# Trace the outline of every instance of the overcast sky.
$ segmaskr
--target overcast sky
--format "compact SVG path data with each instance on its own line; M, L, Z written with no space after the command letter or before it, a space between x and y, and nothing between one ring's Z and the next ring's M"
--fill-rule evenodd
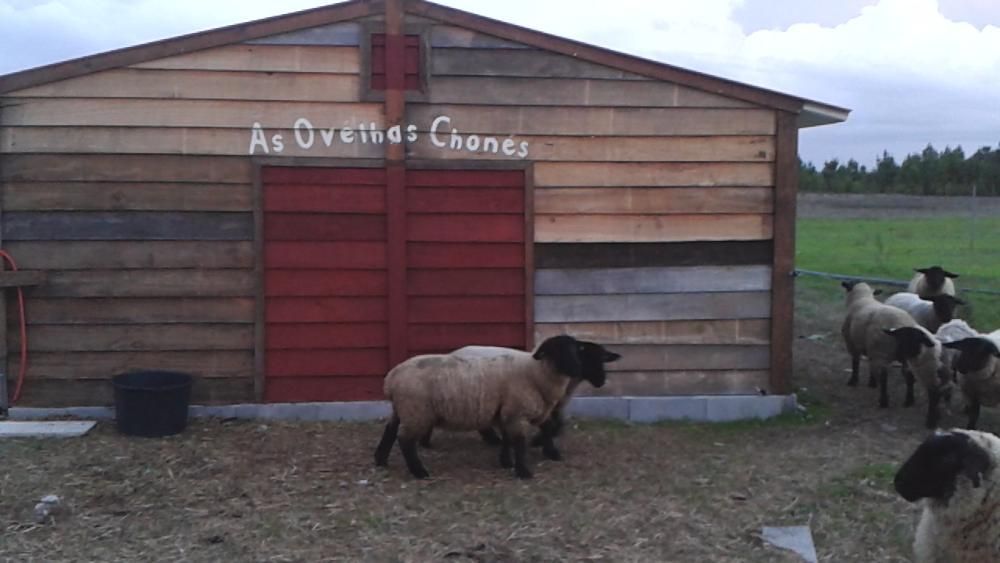
M931 143L938 149L961 144L968 156L980 147L1000 145L1000 0L585 0L438 0L447 5L521 25L680 66L852 109L847 123L803 130L799 149L803 158L819 165L830 158L855 159L870 166L885 148L899 160ZM117 48L322 5L330 2L299 0L0 0L0 74Z

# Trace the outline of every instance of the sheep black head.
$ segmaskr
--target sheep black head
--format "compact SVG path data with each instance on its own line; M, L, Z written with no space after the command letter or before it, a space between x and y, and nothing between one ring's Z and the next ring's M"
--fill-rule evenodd
M926 332L915 327L898 327L900 328L883 329L884 332L894 338L896 342L896 360L901 362L918 357L924 346L929 347L933 347L934 343Z
M956 278L960 276L943 269L939 266L936 265L928 268L916 268L915 271L924 275L927 283L927 289L933 292L939 291L942 287L946 278Z
M982 475L990 468L991 460L989 453L976 443L967 434L958 432L938 432L923 441L898 470L894 479L894 487L898 494L910 503L925 498L948 500L955 491L958 477L962 475L970 479L974 487L980 487Z
M578 340L568 335L561 335L547 338L533 354L534 358L540 360L547 359L551 361L556 370L572 378L585 380L595 387L602 387L606 380L606 373L603 364L615 361L621 357L617 354L609 351L600 345L592 342Z
M841 286L849 293L860 283L864 283L857 280L846 280L841 282ZM883 289L873 289L872 294L876 296L883 293Z
M924 299L932 302L936 317L942 323L951 321L954 317L954 313L957 306L966 304L965 302L951 295L944 294L925 297Z
M977 371L985 368L991 356L1000 358L1000 350L991 339L979 337L971 337L956 341L943 344L946 348L957 349L960 353L954 363L955 370L965 374Z

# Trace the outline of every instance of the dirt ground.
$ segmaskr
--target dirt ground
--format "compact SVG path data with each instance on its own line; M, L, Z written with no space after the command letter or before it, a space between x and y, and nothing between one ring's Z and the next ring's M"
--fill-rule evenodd
M855 218L859 219L900 218L968 217L996 217L1000 212L1000 197L979 197L911 196L895 194L835 194L801 193L797 201L797 217L802 218Z
M423 482L411 480L396 449L386 470L373 468L372 453L381 431L380 424L298 423L198 420L182 436L153 440L122 437L107 423L84 438L61 441L0 441L0 560L9 561L515 561L796 561L796 557L763 545L757 536L763 525L811 525L821 561L906 561L918 509L895 496L890 483L896 467L921 438L922 395L916 408L901 409L902 387L898 375L890 410L877 410L875 390L845 387L847 359L835 334L840 318L840 289L821 282L799 284L795 380L808 412L763 423L630 425L607 422L578 423L561 439L565 462L546 462L533 452L536 479L522 483L497 466L496 453L474 435L438 433L434 450L422 452L433 478ZM30 514L36 500L50 492L64 498L68 509L49 524L35 525ZM988 412L983 426L999 427Z

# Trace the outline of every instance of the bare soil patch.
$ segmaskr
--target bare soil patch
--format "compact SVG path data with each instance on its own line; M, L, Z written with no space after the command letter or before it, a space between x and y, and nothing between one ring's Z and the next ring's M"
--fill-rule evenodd
M421 452L433 479L411 480L396 449L386 470L373 468L372 453L381 431L381 424L275 423L198 420L181 436L157 440L127 438L105 423L85 438L62 441L0 441L0 560L91 561L584 561L796 561L795 556L764 546L756 536L764 525L811 525L821 561L908 561L917 509L895 496L890 482L896 467L924 435L920 394L917 408L901 409L902 385L897 375L890 410L877 410L875 390L846 387L848 361L838 338L841 293L836 284L800 284L795 369L808 414L786 416L774 421L710 425L678 424L641 425L589 422L571 426L561 442L566 461L549 463L533 452L535 480L521 482L497 465L496 451L480 442L475 434L437 433L435 450ZM51 492L64 498L70 510L49 524L35 525L30 514L36 500ZM982 422L989 429L997 422L987 414Z

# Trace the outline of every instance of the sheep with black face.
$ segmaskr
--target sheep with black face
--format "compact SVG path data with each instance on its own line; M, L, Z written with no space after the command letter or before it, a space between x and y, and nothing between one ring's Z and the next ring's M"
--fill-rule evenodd
M953 368L958 375L959 385L968 403L968 419L967 428L976 429L982 405L992 407L1000 405L1000 330L989 334L970 337L942 344L947 349L957 351L958 355L953 361Z
M376 465L386 466L390 449L398 436L399 446L410 472L419 479L430 476L417 455L416 443L436 426L457 430L479 430L496 426L502 430L504 444L500 458L502 466L512 465L518 478L531 478L531 473L525 463L527 435L532 425L541 425L564 398L572 379L585 379L597 386L602 385L606 376L603 359L581 353L587 344L567 335L548 338L532 353L514 349L478 346L464 348L461 353L422 355L408 359L391 370L385 378L384 391L394 410L375 453ZM512 463L509 456L512 446L514 457Z
M952 279L957 279L959 275L945 270L939 266L935 265L927 268L919 268L913 269L916 273L911 280L908 286L907 291L918 295L922 298L926 299L932 296L945 294L955 296L955 288Z
M954 429L947 432L938 432L924 440L898 470L894 480L894 487L898 494L909 502L922 502L923 508L913 544L915 559L918 563L981 563L1000 560L1000 489L998 485L997 462L1000 457L1000 439L991 434L969 430Z
M886 299L885 304L899 308L905 311L921 326L932 332L936 332L942 325L954 320L956 308L960 305L965 305L965 301L948 294L934 295L923 298L914 293L899 292Z

